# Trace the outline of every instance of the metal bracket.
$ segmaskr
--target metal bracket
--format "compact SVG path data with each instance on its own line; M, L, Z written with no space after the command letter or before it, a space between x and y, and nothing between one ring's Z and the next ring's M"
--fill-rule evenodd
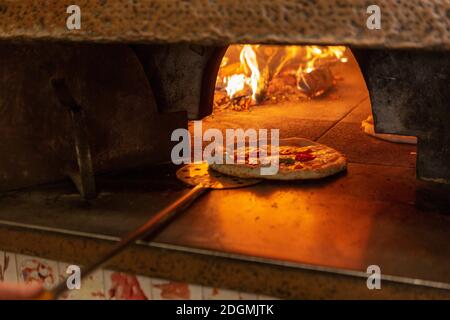
M85 200L91 200L97 197L95 180L92 162L90 147L88 139L88 133L83 110L80 105L76 102L66 84L64 79L52 79L51 82L53 89L58 100L62 106L67 107L70 112L73 126L76 153L78 166L78 170L70 168L66 172L77 188L81 196Z

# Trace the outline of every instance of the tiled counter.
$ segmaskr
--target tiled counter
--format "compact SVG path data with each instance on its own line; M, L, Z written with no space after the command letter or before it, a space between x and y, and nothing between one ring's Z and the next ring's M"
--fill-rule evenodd
M172 299L195 300L212 300L216 299L237 300L276 299L271 297L261 295L246 293L230 290L167 280L123 273L109 270L99 270L82 281L80 290L67 290L60 299L72 299L101 300L105 299L126 300L163 300ZM66 278L66 270L70 264L42 258L0 251L0 282L20 283L27 283L39 281L43 281L46 288L50 288Z

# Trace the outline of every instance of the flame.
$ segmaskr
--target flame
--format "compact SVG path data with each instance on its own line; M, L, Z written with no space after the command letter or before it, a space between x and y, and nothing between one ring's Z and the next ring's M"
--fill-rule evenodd
M260 77L260 73L258 64L257 55L252 45L244 45L239 55L240 63L239 69L243 69L244 73L237 73L230 76L224 78L224 83L228 85L224 88L231 99L239 92L245 89L245 86L250 86L252 94L252 99L256 102L256 96L258 88Z
M224 79L224 81L227 85L225 89L229 97L232 98L236 95L236 93L244 89L246 81L246 78L244 74L235 74L231 76Z
M326 67L337 62L345 63L349 60L344 55L346 50L346 46L279 46L251 45L248 44L244 45L236 45L230 46L221 64L220 68L224 70L221 81L225 86L225 91L230 99L237 96L238 92L242 96L250 95L254 102L258 103L262 96L271 79L277 76L287 69L292 68L296 74L306 73L310 73L315 70ZM219 77L221 73L219 69Z
M305 73L310 73L314 70L320 67L321 65L330 64L335 62L340 61L344 63L349 60L343 56L346 50L346 46L327 46L323 47L315 46L306 46L306 55L305 53L306 65L302 69Z
M251 72L251 75L249 80L252 91L252 99L256 102L256 96L259 82L260 78L260 73L258 65L257 56L251 45L245 45L241 52L240 57L241 64L249 68Z

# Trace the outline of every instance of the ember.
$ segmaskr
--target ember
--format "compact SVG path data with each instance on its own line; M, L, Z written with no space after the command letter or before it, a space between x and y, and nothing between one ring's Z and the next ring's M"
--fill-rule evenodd
M348 61L344 55L346 50L345 46L281 46L259 45L232 45L228 49L222 61L217 78L214 102L215 110L229 109L238 111L247 110L253 105L257 105L269 101L275 102L287 99L312 99L324 94L335 85L336 79L329 68L334 64L340 62L344 63Z

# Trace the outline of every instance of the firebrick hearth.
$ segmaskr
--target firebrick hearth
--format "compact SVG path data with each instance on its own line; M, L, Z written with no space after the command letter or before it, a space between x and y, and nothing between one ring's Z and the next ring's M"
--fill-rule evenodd
M80 1L82 16L80 31L65 28L66 6L58 1L0 1L0 250L87 265L118 240L190 190L188 186L176 179L177 166L171 163L172 132L183 127L193 133L194 121L201 121L202 129L279 129L281 139L304 138L339 150L348 158L348 171L317 181L265 182L243 188L209 192L195 201L154 238L139 240L105 267L135 274L283 298L433 298L450 296L450 108L450 27L449 23L450 2L418 0L378 1L384 15L380 30L367 29L367 1L328 1L250 0L244 5L229 1ZM377 264L383 273L383 290L367 290L367 267Z

